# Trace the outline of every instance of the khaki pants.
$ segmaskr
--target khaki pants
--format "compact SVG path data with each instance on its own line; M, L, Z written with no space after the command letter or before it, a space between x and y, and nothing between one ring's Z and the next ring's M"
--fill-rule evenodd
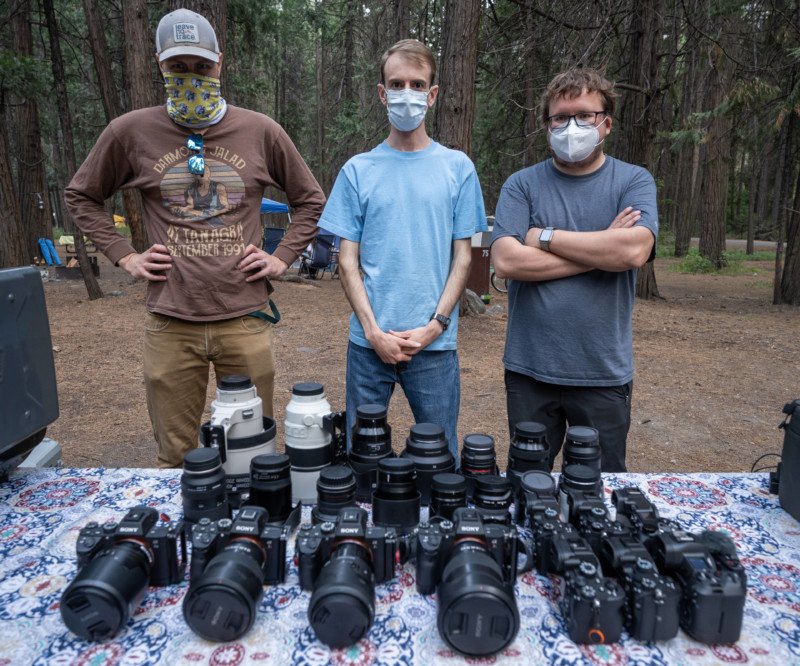
M180 467L186 452L197 447L200 423L205 406L209 373L209 364L213 364L217 378L237 374L250 376L262 400L264 416L273 416L274 361L272 324L249 315L216 322L191 322L148 312L145 326L144 359L144 372L148 409L158 449L158 467Z

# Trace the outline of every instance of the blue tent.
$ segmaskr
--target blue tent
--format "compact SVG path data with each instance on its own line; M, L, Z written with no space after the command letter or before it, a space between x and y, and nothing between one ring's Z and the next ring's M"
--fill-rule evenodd
M262 198L260 209L260 213L264 214L275 213L289 213L289 207L285 204L277 202L267 198Z

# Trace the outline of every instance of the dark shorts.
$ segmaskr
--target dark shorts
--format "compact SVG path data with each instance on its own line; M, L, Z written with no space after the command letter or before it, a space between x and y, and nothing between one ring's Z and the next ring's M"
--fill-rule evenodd
M625 472L626 442L630 426L631 410L632 382L618 386L598 387L564 386L541 382L529 376L506 370L505 377L509 431L513 437L514 424L523 421L535 421L545 425L550 446L550 465L552 470L554 460L562 448L566 427L577 425L590 426L599 430L603 472Z

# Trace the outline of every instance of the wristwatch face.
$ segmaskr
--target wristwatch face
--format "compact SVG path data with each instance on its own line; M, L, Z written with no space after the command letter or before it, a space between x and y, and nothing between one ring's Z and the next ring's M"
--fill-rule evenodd
M545 228L541 233L539 237L539 243L542 249L549 252L549 244L552 239L554 232L554 228Z

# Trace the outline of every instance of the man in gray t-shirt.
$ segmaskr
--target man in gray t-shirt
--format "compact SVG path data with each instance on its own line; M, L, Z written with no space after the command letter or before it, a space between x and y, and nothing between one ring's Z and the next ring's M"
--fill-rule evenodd
M593 69L572 69L557 76L548 86L542 98L542 113L553 158L513 174L504 185L497 205L492 244L492 260L498 276L510 278L508 328L504 358L509 428L522 421L537 421L547 426L551 464L561 448L567 425L586 425L599 429L603 471L624 471L633 373L632 348L632 316L637 269L652 257L658 229L655 181L646 170L604 155L602 143L611 131L614 100L613 85Z

